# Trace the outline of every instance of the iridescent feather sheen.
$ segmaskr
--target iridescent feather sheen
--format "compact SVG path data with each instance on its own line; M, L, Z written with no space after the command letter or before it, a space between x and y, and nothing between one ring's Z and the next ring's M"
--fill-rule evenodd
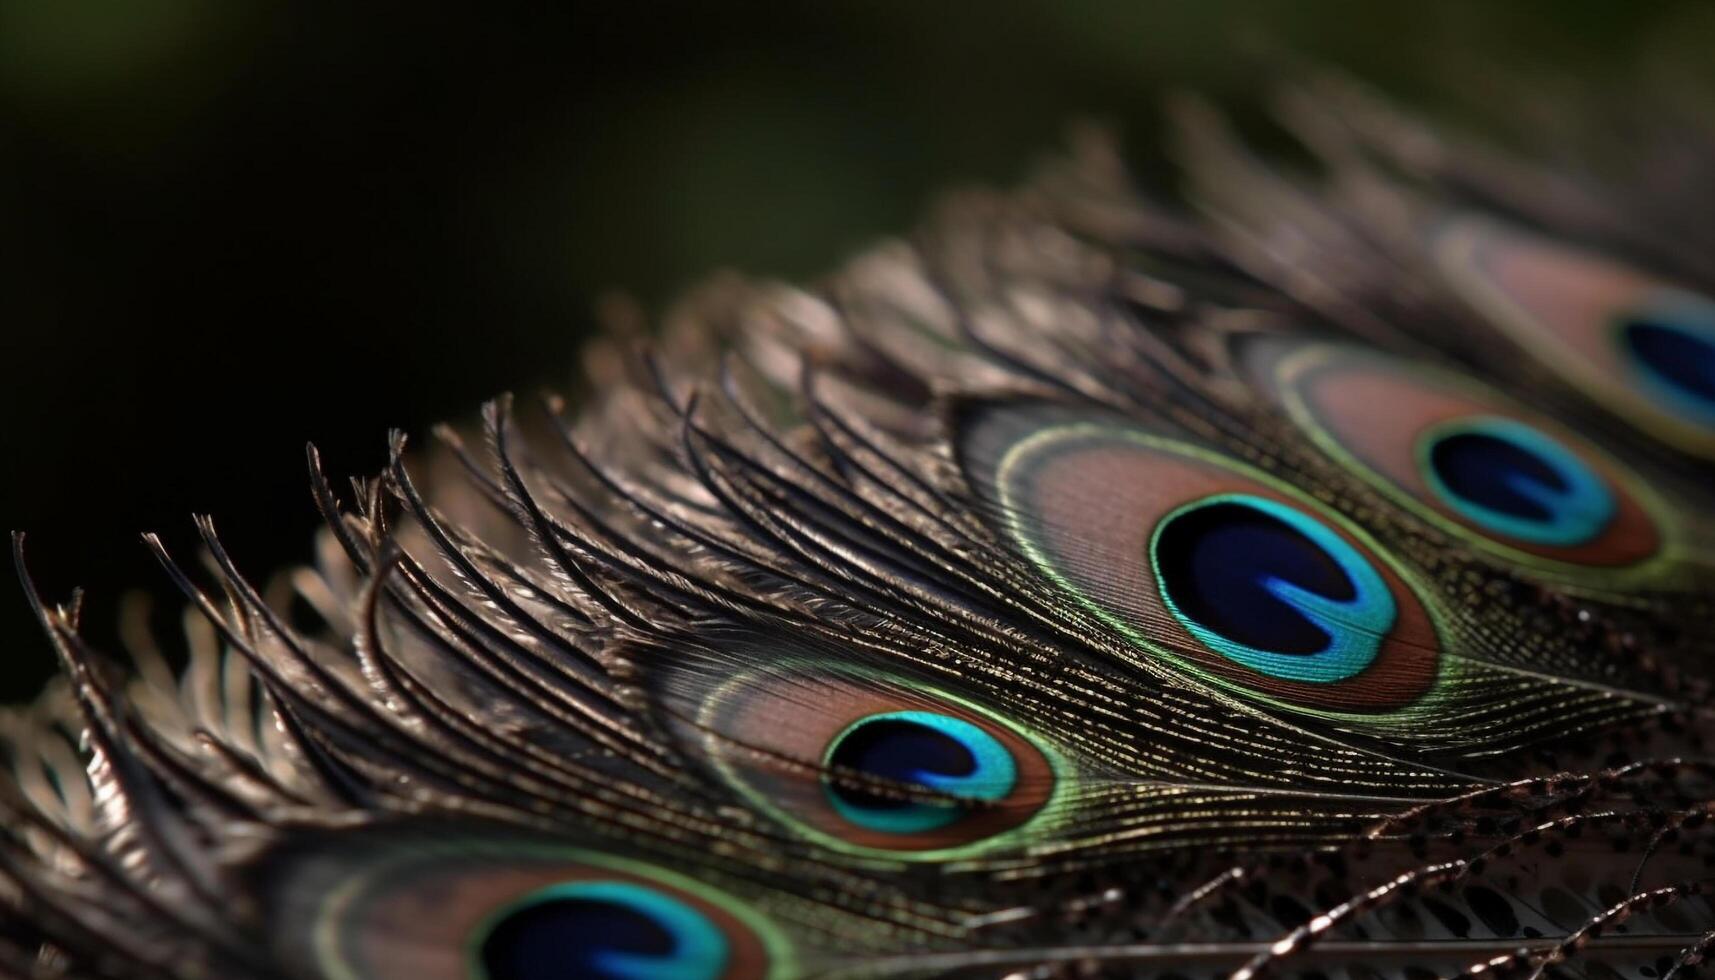
M1316 80L1281 95L1279 121L1316 164L1296 171L1259 156L1206 105L1179 107L1184 197L1141 192L1104 138L1087 134L1021 192L952 198L917 235L880 245L811 289L723 279L686 300L648 343L617 328L591 350L592 399L573 413L556 397L519 412L506 397L420 454L395 435L389 469L340 493L308 454L325 525L317 562L256 587L230 560L210 520L199 520L209 574L192 573L150 540L188 600L180 675L143 629L127 630L131 668L90 648L70 606L31 596L65 673L36 703L0 717L11 774L0 786L0 974L84 978L664 978L874 976L1666 976L1699 964L1715 946L1710 683L1715 425L1715 251L1658 233L1659 195L1627 195L1430 128L1349 82Z

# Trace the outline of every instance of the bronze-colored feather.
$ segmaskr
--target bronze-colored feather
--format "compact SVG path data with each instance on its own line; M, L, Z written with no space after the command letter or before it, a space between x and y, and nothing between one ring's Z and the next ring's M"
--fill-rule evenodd
M70 608L30 595L66 671L61 683L3 720L12 777L0 786L0 973L75 978L693 978L787 976L1667 976L1696 966L1715 944L1710 838L1711 470L1715 444L1715 302L1707 223L1675 221L1649 188L1629 195L1433 130L1346 81L1315 81L1283 94L1278 119L1317 163L1297 173L1256 154L1205 105L1179 106L1185 200L1157 200L1136 189L1106 139L1088 134L1022 192L957 197L913 238L880 245L813 289L722 280L686 301L649 345L618 331L592 352L589 404L488 405L479 432L449 429L421 456L396 437L388 471L340 493L310 451L311 482L326 521L318 562L259 587L233 564L206 519L207 575L159 557L189 600L182 676L144 641L127 667L89 647Z

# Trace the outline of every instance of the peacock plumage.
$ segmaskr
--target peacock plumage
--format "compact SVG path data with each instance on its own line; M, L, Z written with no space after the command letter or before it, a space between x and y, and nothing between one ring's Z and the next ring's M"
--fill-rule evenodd
M1292 155L1191 99L1174 106L1182 191L1146 194L1103 134L1084 131L1022 191L954 197L913 238L876 247L813 289L722 279L687 300L650 340L624 315L586 357L593 395L576 413L554 395L522 412L503 398L420 454L395 435L387 471L341 488L308 453L314 498L326 520L317 564L253 585L204 518L205 568L185 567L149 540L186 598L182 673L135 616L123 665L80 635L78 601L54 605L24 580L64 672L37 703L2 716L10 775L0 787L0 973L24 977L387 980L937 976L1670 977L1696 968L1715 947L1715 763L1704 743L1714 724L1715 206L1706 182L1715 129L1677 116L1576 171L1436 129L1347 80L1315 78L1282 91L1272 118Z

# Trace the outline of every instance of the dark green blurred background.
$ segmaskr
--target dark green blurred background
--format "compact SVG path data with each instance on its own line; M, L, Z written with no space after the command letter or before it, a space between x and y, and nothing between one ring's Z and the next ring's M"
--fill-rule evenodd
M1152 107L1169 87L1188 85L1240 100L1259 79L1253 51L1272 45L1352 68L1407 95L1432 100L1467 68L1534 63L1581 75L1625 77L1669 49L1707 60L1715 42L1711 5L1571 2L1071 2L739 4L720 2L439 6L332 0L0 0L0 460L0 523L30 531L32 565L50 595L87 585L96 634L120 592L139 584L168 595L135 534L154 528L191 554L190 513L213 512L242 563L256 572L303 557L314 518L303 479L302 444L315 439L338 474L378 468L386 429L463 415L488 394L566 380L594 297L611 286L629 289L655 307L717 265L770 275L812 276L879 234L906 229L938 187L1012 180L1079 115L1096 114L1146 134ZM0 696L33 692L50 660L9 573L0 592Z

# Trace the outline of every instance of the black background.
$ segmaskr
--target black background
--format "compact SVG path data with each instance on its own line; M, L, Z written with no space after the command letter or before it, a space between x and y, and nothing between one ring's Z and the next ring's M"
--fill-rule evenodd
M257 573L305 557L314 517L304 481L303 444L314 439L337 475L378 468L390 425L420 433L435 419L463 417L496 391L567 383L594 298L616 286L656 307L716 266L794 278L815 275L876 236L906 229L938 187L1015 180L1073 117L1092 113L1146 139L1153 107L1171 87L1196 88L1242 102L1258 79L1256 52L1282 49L1348 67L1422 100L1497 63L1618 77L1651 67L1659 48L1708 52L1715 28L1705 4L1462 3L1070 2L732 4L718 2L433 6L325 0L0 0L0 523L30 532L31 567L52 597L85 585L97 636L117 597L133 586L170 596L136 534L152 528L192 555L191 512L212 512L243 565ZM51 661L9 574L0 595L0 697L30 694Z

